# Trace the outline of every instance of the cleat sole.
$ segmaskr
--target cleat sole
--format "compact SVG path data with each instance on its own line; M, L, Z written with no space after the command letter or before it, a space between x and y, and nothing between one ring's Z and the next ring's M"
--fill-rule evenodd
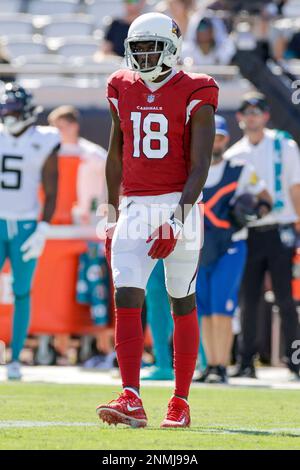
M160 428L178 428L176 429L183 428L188 428L191 426L189 425L175 425L177 424L169 425L162 425L164 424L160 425Z
M100 408L102 409L97 409L97 413L100 419L104 422L108 423L109 425L113 424L117 427L117 424L124 424L133 428L141 428L146 426L148 422L144 419L137 419L126 415L110 408Z
M183 424L175 422L162 422L160 426L160 428L189 428L191 423L190 422L187 424Z

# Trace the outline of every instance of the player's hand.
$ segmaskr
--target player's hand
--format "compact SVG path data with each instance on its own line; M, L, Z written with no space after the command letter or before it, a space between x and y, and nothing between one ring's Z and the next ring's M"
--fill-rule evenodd
M32 233L22 245L21 247L21 251L23 254L22 258L24 262L34 259L38 258L42 253L45 245L47 234L49 230L49 224L43 221L38 223L36 230Z
M105 247L105 255L108 263L111 267L111 247L113 235L117 224L115 223L107 223L105 231L106 232Z
M151 234L147 240L147 243L150 243L153 239L154 241L148 254L152 259L160 259L168 257L175 248L180 232L183 226L182 222L175 218L171 218L158 228Z

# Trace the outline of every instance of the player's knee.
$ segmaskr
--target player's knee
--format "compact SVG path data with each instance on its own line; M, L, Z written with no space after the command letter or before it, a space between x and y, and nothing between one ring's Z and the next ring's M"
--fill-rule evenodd
M171 302L173 314L181 316L184 315L188 315L195 307L195 295L193 294L191 295L186 297L180 298L175 298L171 297Z
M142 308L144 300L145 293L143 289L132 287L118 287L115 291L115 302L117 307L122 308Z
M172 298L183 298L187 296L188 294L188 286L186 282L181 278L183 277L174 277L168 276L166 279L166 287L168 295Z

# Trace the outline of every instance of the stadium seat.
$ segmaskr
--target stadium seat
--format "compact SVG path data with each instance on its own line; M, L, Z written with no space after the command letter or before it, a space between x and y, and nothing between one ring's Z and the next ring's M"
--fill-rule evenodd
M31 65L44 66L61 65L65 64L65 57L57 54L53 54L45 53L43 54L36 54L16 57L12 62L12 64L18 66L22 66L30 64Z
M117 17L122 17L124 12L124 8L123 4L121 0L91 0L87 5L86 12L94 17L95 22L98 24L102 24L105 17L109 17L113 18Z
M35 15L43 15L64 14L69 14L77 12L79 3L78 0L31 0L28 6L28 13Z
M87 36L91 35L93 28L93 23L91 17L85 17L84 18L72 19L56 18L52 17L51 22L43 27L43 34L45 38L56 37L83 36Z
M1 0L0 3L0 14L5 13L16 13L21 11L22 0Z
M64 103L74 103L76 106L86 108L96 106L102 103L106 103L105 92L106 78L91 79L93 80L69 78L59 76L46 79L29 79L21 80L21 85L31 90L35 97L37 103L41 103L46 108L51 108L51 109Z
M12 15L0 15L0 36L12 36L10 35L18 36L31 35L33 30L32 21L31 17L27 17L27 15L21 15L16 18Z
M286 17L290 17L299 18L300 16L300 4L299 0L290 0L284 5L283 10L283 16Z
M12 59L21 56L40 54L47 53L48 50L46 45L40 37L36 38L31 36L26 36L22 37L18 36L16 37L6 37L3 43L4 48L8 55Z
M61 44L56 50L57 53L62 55L66 57L77 56L92 56L99 48L99 42L90 37L85 38L83 37L81 38L73 37L71 38L67 38L61 42Z

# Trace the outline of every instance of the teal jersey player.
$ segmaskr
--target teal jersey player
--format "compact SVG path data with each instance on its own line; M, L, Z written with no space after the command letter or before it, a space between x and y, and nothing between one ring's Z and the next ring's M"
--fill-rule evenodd
M21 376L19 357L27 335L30 319L30 292L37 259L42 252L45 243L49 222L54 212L57 192L57 152L60 140L58 132L54 128L37 126L35 124L39 109L33 104L32 95L16 83L7 83L0 97L0 116L1 120L0 131L0 271L7 258L10 262L13 277L14 311L12 339L11 345L12 351L12 360L7 369L8 379L20 380ZM40 221L38 219L40 212L38 196L38 190L41 183L45 193L45 200Z

